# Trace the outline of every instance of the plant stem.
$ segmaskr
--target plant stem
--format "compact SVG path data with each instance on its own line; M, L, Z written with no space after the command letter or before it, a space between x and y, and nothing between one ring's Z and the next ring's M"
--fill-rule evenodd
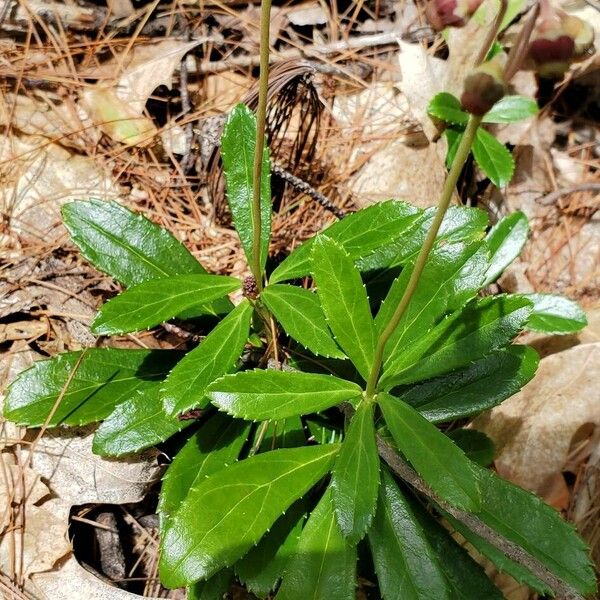
M416 260L411 276L403 295L390 321L378 339L375 350L373 365L367 382L366 397L371 399L375 393L383 360L384 349L386 344L398 325L413 295L416 290L430 252L433 246L442 222L449 205L459 177L470 151L478 128L481 122L482 117L471 115L443 188L436 212L426 238Z
M395 448L379 436L377 436L378 453L388 465L392 471L418 491L430 499L445 511L493 546L507 557L525 568L535 575L539 580L547 584L555 593L557 598L565 600L584 600L583 596L570 586L565 583L544 565L518 545L504 538L485 523L475 514L456 508L437 496L429 486L397 452Z
M508 5L508 0L500 0L500 7L492 25L488 31L486 38L474 63L477 66L484 62L492 47L500 31L501 26L507 11Z
M261 262L261 189L262 162L264 150L267 101L269 72L269 44L271 0L262 0L261 5L260 32L260 57L259 94L257 112L257 119L256 140L253 171L252 223L253 227L253 250L251 270L256 282L259 292L263 289L263 280Z

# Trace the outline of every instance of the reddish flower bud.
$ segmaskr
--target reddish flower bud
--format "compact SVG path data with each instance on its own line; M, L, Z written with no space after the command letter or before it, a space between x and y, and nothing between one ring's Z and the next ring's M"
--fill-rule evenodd
M593 45L594 37L593 29L586 23L574 16L568 15L563 12L547 9L545 14L536 27L529 48L529 57L534 61L537 72L543 77L561 77L569 67L571 63L585 55Z
M473 71L465 78L463 90L461 97L461 104L466 111L474 115L482 116L486 113L505 95L506 89L505 83L503 77L503 67L498 60L492 60L482 64Z
M430 0L427 5L425 11L426 16L429 22L434 29L439 31L448 26L454 26L459 27L464 25L467 18L475 12L482 2L482 0Z

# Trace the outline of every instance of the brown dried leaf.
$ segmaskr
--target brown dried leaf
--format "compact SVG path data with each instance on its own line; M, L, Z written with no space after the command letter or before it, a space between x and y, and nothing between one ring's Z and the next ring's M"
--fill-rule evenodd
M551 490L554 486L553 481L566 465L573 437L583 425L590 423L600 426L600 406L597 383L600 372L600 343L580 345L542 359L536 376L523 390L488 413L475 419L473 427L484 432L493 439L497 449L496 468L502 476L526 488L539 493Z
M8 220L9 228L13 234L38 241L49 242L63 234L59 209L66 201L85 198L117 199L119 191L111 176L93 158L75 154L68 150L41 137L25 136L0 137L0 161L2 168L3 185L0 194L0 209Z

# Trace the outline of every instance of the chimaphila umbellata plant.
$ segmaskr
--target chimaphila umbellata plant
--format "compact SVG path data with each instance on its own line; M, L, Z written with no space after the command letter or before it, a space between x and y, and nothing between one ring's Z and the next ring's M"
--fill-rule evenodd
M101 308L91 328L98 336L118 335L153 327L173 318L201 320L207 336L189 352L96 347L39 362L18 377L7 392L3 415L17 423L33 426L81 425L101 421L94 438L94 452L117 457L156 445L186 428L190 436L166 470L160 493L161 541L160 577L168 588L187 586L190 598L221 598L235 577L261 598L274 594L280 600L353 599L358 574L377 582L379 596L387 600L500 599L502 594L448 530L455 530L498 568L543 595L578 598L592 594L597 586L586 547L573 528L537 497L505 481L486 468L493 460L493 447L485 434L449 426L499 404L533 378L539 360L533 349L511 342L524 329L566 334L583 328L585 316L573 302L551 295L479 295L519 254L529 230L523 213L510 214L490 228L482 210L447 206L469 152L493 138L481 125L516 118L515 107L530 114L531 100L502 100L511 63L478 66L467 80L461 101L447 94L434 98L429 111L455 127L449 174L437 209L422 210L400 201L382 202L348 216L297 248L271 272L266 272L271 216L269 157L264 142L269 4L263 1L260 103L257 117L242 104L231 112L224 130L221 149L230 209L253 276L245 280L209 274L171 234L115 203L92 200L69 203L63 209L64 223L84 256L127 288ZM234 307L227 295L242 288L245 298ZM488 42L493 43L502 11Z

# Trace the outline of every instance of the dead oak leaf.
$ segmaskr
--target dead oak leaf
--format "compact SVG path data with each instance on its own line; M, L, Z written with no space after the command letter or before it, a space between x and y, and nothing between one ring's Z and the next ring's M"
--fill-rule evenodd
M536 377L517 394L489 412L475 419L472 426L487 434L496 443L497 453L495 464L500 475L527 489L540 493L552 486L555 478L565 467L573 437L584 424L600 425L600 406L597 381L600 373L600 342L577 346L542 359Z

